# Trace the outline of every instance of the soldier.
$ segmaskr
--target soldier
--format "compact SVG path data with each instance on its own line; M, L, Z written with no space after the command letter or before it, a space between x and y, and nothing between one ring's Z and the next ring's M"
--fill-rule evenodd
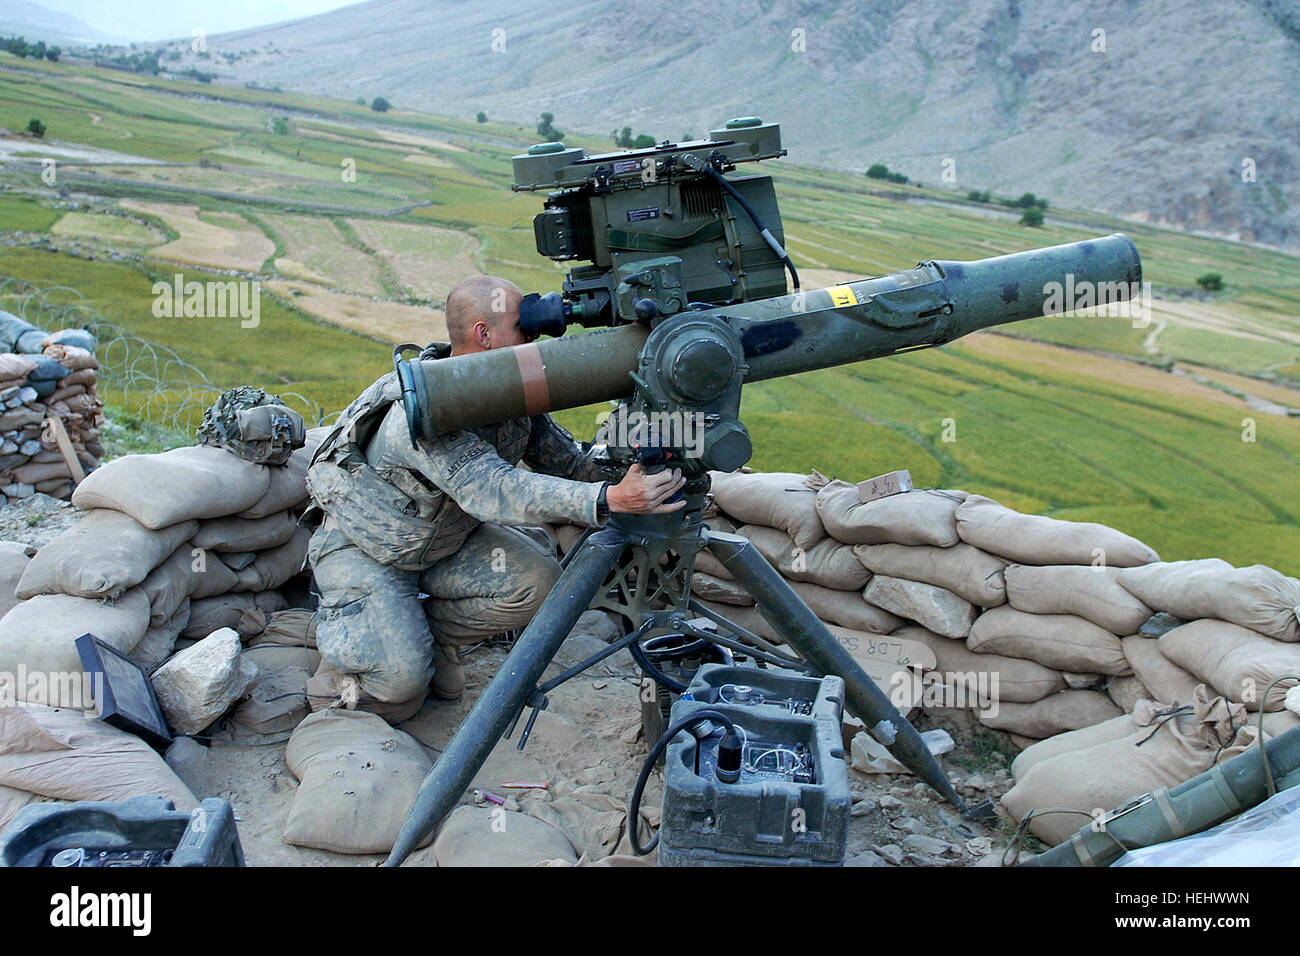
M555 522L600 526L610 513L659 514L678 510L685 502L665 503L685 483L676 469L648 476L635 464L622 477L612 464L585 452L548 414L445 434L412 446L395 374L389 373L370 386L344 411L315 454L306 479L313 501L325 516L310 541L308 555L320 593L316 642L323 658L336 672L330 688L348 705L375 710L395 720L418 709L430 687L442 699L456 699L465 689L458 649L528 622L561 573L552 550L515 527ZM448 296L445 313L450 343L430 346L421 357L438 359L527 343L519 322L520 290L505 279L476 275L457 282ZM421 607L421 591L430 597Z

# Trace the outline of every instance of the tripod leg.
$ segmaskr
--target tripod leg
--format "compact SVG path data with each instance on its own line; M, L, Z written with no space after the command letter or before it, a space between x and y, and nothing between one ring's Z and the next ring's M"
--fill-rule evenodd
M427 776L402 827L385 866L398 866L454 807L540 679L552 659L624 550L626 537L608 528L589 537L559 578L552 591L518 639L505 662L474 705Z
M761 613L802 657L822 673L840 676L845 682L847 705L852 712L872 726L883 720L891 722L897 730L896 740L888 748L899 760L964 814L967 808L912 725L905 720L881 690L861 669L825 626L747 539L737 535L709 532L705 541L706 547L755 599Z

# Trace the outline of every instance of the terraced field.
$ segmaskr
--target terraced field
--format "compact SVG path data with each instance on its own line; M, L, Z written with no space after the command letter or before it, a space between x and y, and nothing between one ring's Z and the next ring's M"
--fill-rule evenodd
M131 75L64 62L35 64L0 53L0 126L19 131L34 114L49 128L44 141L8 132L0 140L0 273L70 285L111 321L177 352L221 386L247 382L306 396L328 415L391 365L391 344L440 337L445 290L460 274L487 270L539 292L558 288L565 269L536 255L531 226L542 197L510 193L510 158L536 137L522 128L396 110L381 115L352 103ZM1300 260L1278 252L1052 207L1042 229L1019 226L1016 212L937 189L895 186L797 165L800 144L790 142L791 159L769 164L783 208L787 244L809 287L908 267L921 259L971 259L1123 230L1137 242L1155 296L1149 322L1085 314L1039 319L970 337L947 348L758 384L747 388L743 410L757 448L755 468L812 469L851 479L908 466L918 483L984 492L1019 508L1112 524L1145 538L1168 559L1216 554L1239 564L1266 562L1292 574L1300 572L1300 419L1285 413L1300 406ZM152 284L181 270L191 279L230 269L262 285L261 322L252 330L237 321L155 318ZM557 416L582 438L595 431L597 408ZM1210 270L1223 274L1225 291L1208 296L1195 281ZM41 181L39 160L59 156L57 189ZM141 394L109 399L124 411L140 408ZM608 144L577 137L570 144L604 151Z

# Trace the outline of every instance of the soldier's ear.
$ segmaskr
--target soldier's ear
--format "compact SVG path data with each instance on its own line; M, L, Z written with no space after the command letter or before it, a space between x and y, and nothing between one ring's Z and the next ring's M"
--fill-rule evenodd
M480 348L487 349L491 348L490 326L485 322L481 320L474 324L472 331L475 341Z

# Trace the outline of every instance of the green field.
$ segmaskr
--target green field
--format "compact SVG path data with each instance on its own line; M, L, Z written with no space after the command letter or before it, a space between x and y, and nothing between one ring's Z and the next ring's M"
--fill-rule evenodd
M1263 563L1300 574L1300 418L1255 412L1239 397L1252 380L1233 379L1227 391L1161 370L1192 362L1211 384L1216 370L1258 376L1300 409L1300 260L1281 253L1053 207L1039 230L1020 226L1013 211L971 203L949 192L879 182L785 162L769 163L783 209L787 245L800 269L826 281L904 269L923 259L972 259L1124 230L1135 240L1157 299L1152 325L1085 314L1018 323L936 350L762 383L746 388L743 413L755 441L754 468L807 470L855 480L906 466L920 485L966 488L1024 510L1108 523L1141 537L1170 559L1219 555L1237 564ZM0 233L18 244L0 247L0 274L75 288L108 322L175 351L219 388L246 382L301 395L329 415L391 365L390 343L340 328L262 289L260 326L244 330L238 320L156 319L151 287L182 268L154 253L175 235L147 214L121 215L120 198L198 205L202 222L231 230L260 229L276 247L255 278L296 279L371 298L378 317L389 300L437 310L446 287L462 272L481 270L509 277L528 291L557 289L566 269L537 255L531 230L542 196L510 193L510 158L536 138L521 127L398 111L381 115L355 104L321 98L173 81L59 63L31 63L0 53L0 126L17 131L38 115L49 131L20 152L35 159L54 146L113 151L59 163L61 181L76 197L61 197L40 181L39 167L0 167ZM580 438L592 435L597 408L558 414ZM1198 291L1196 278L1219 271L1228 285L1212 298ZM125 413L141 410L142 391L105 396ZM576 135L568 143L604 151L609 143ZM1255 442L1242 441L1245 419L1254 419ZM271 132L274 117L288 118L286 134Z

